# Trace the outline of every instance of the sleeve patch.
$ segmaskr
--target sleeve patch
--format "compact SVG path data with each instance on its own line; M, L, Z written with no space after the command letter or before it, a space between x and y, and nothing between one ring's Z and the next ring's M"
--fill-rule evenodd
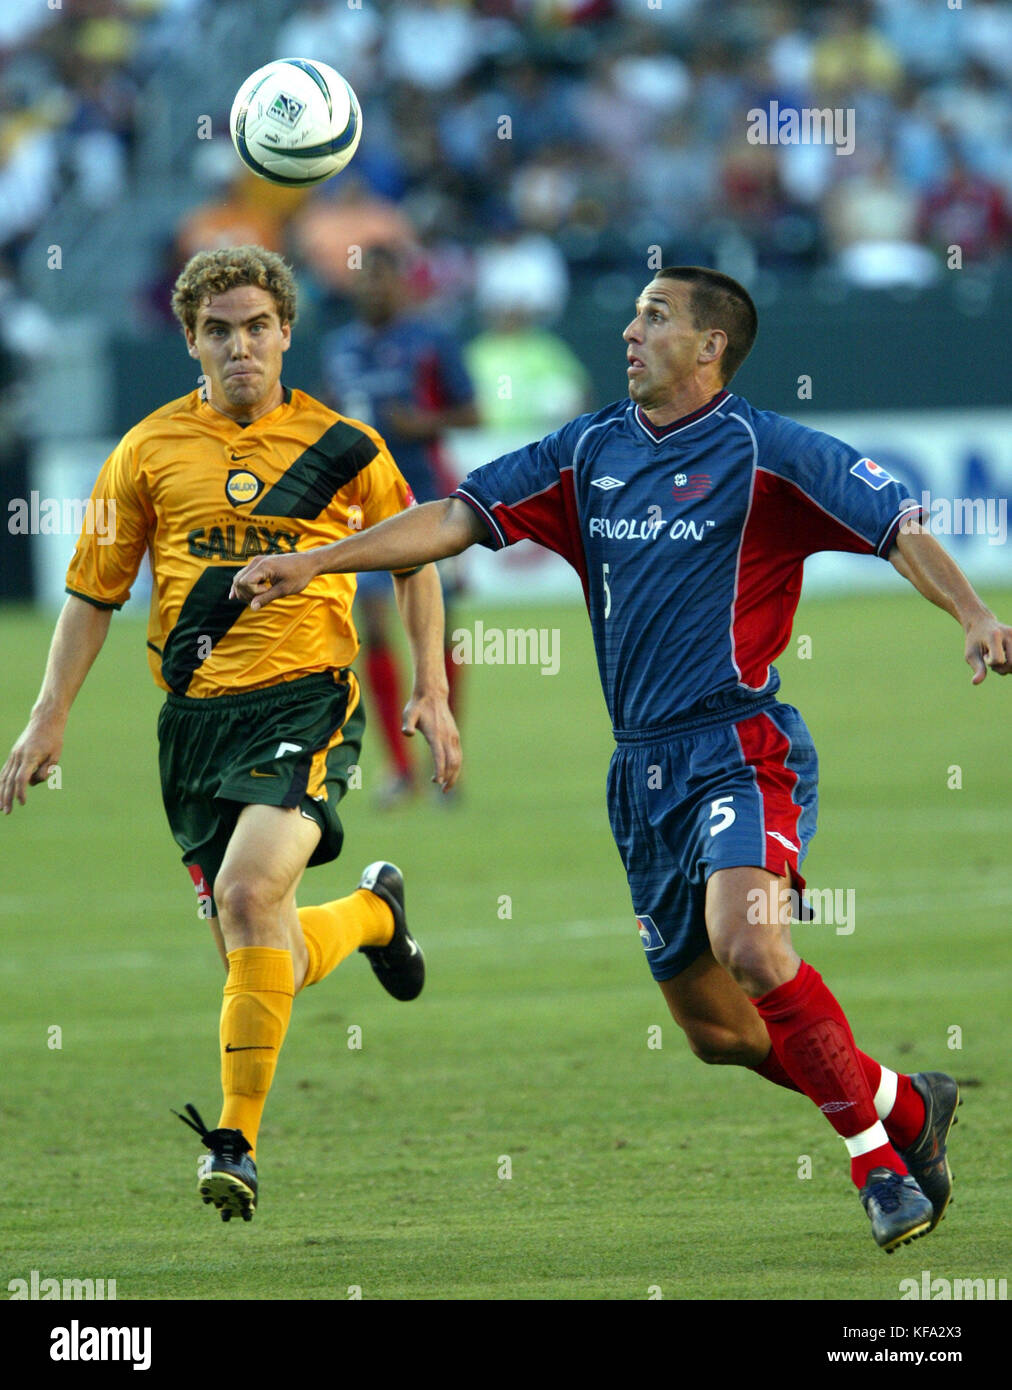
M861 458L855 462L849 470L851 474L858 478L875 491L879 491L896 480L885 469L868 458Z

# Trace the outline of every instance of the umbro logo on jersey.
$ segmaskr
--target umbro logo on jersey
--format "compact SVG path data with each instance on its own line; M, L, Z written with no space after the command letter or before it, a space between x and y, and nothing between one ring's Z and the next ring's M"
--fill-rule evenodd
M245 505L255 500L264 487L263 482L250 471L245 469L230 469L225 487L227 499L235 506Z
M623 481L615 478L609 475L605 475L599 478L591 480L591 485L604 490L609 490L620 487L625 485Z

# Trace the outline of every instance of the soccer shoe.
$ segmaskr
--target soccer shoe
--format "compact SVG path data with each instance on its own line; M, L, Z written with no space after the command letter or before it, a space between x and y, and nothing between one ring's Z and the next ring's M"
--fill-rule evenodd
M379 897L390 907L394 920L394 933L387 946L365 946L358 948L367 958L381 984L395 998L401 1001L411 1001L421 993L425 978L425 964L421 949L408 929L405 916L403 875L394 864L378 860L363 871L358 888L367 890Z
M903 1176L885 1167L878 1167L869 1172L867 1184L860 1190L860 1199L871 1221L873 1235L877 1243L887 1253L927 1233L931 1228L933 1207L912 1176Z
M227 1223L237 1213L245 1221L251 1221L257 1205L258 1187L256 1165L249 1155L250 1145L240 1130L220 1129L209 1131L194 1106L188 1103L185 1108L192 1118L173 1112L199 1135L210 1153L198 1159L198 1191L205 1204L213 1204Z
M933 1230L942 1219L951 1198L952 1177L947 1158L946 1140L951 1126L957 1122L956 1109L961 1103L958 1085L953 1078L943 1073L919 1073L911 1076L911 1082L925 1104L925 1124L917 1139L908 1149L899 1151L909 1171L932 1204L934 1216L929 1230Z

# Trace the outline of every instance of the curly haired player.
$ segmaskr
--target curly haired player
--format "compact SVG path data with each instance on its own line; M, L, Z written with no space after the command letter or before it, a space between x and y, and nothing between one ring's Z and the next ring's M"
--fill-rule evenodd
M351 895L319 906L296 908L295 895L305 867L337 858L344 834L336 809L357 759L365 720L352 664L359 647L351 614L356 582L340 575L321 581L310 596L279 604L267 621L253 619L228 597L233 579L251 557L322 545L402 512L413 500L380 435L280 381L296 310L293 274L279 257L257 246L200 253L185 266L175 286L174 308L202 374L202 386L156 411L127 433L102 468L92 496L115 517L114 537L82 533L67 575L68 598L56 628L43 685L29 722L0 773L0 809L7 813L59 758L70 708L105 639L113 612L126 601L146 551L151 556L154 585L147 643L152 674L167 696L159 718L160 771L166 813L228 971L220 1022L223 1104L217 1127L209 1131L192 1105L187 1120L210 1149L199 1169L199 1193L228 1219L252 1217L259 1195L255 1155L259 1125L297 993L361 948L387 991L405 1001L418 996L424 981L424 959L405 921L403 879L386 860L368 866ZM422 731L433 752L436 781L449 790L460 768L459 739L447 702L442 596L434 567L397 567L393 582L415 667L414 689L404 715L405 732Z

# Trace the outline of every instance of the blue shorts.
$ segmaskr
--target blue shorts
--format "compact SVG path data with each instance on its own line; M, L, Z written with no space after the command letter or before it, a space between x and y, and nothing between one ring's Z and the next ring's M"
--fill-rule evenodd
M654 979L668 980L688 967L709 945L704 912L707 877L718 869L753 865L792 879L799 895L805 884L798 870L816 830L818 761L811 737L798 711L777 702L739 721L689 725L651 741L634 734L619 739L608 773L608 808L613 834L627 874L640 936Z
M361 571L356 578L356 596L385 598L392 602L394 597L393 592L391 574L387 571Z

